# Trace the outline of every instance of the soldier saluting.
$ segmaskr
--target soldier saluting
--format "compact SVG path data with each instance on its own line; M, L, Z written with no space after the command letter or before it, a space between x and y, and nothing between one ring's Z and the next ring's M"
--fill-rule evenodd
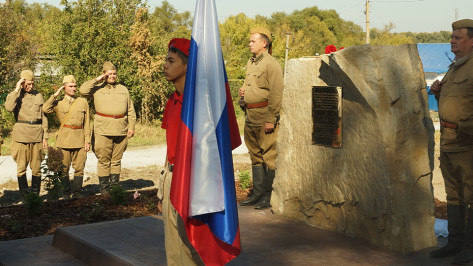
M6 110L13 113L16 121L12 131L12 156L17 165L17 175L20 193L24 196L29 193L26 172L29 163L32 172L32 187L31 191L39 195L41 184L41 169L42 153L41 149L47 149L47 138L48 122L42 111L43 101L43 97L38 91L34 90L34 73L30 70L25 70L21 72L20 79L17 83L15 89L6 97L5 108Z
M117 71L114 65L110 62L106 62L103 66L103 74L83 84L79 89L81 94L86 97L93 97L96 113L94 117L94 139L95 137L94 150L95 154L98 159L97 172L102 194L107 194L113 184L118 184L121 170L121 161L123 154L127 147L128 139L134 136L136 117L134 107L127 88L122 85L117 83Z
M74 170L74 176L72 188L73 197L81 197L83 178L87 153L90 149L91 135L90 130L89 111L89 107L86 99L76 96L77 85L76 80L72 74L64 77L62 86L46 102L43 107L43 112L49 114L54 112L61 124L57 134L56 142L56 146L61 148L63 156L63 176L61 179L64 186L64 198L68 199L71 194L71 187L69 177L69 170L71 163ZM61 101L57 99L63 89L65 96Z

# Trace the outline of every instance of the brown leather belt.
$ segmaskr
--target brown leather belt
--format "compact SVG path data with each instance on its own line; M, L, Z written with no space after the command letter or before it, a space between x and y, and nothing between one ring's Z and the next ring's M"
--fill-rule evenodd
M27 121L19 120L15 122L17 123L29 124L31 125L38 124L42 124L42 120L40 119L33 121Z
M259 108L263 107L268 106L268 101L264 101L266 102L262 102L250 104L245 104L246 108L251 109L255 108Z
M97 112L96 113L97 115L105 117L112 118L116 119L125 117L125 115L112 115L104 114Z
M63 125L63 127L74 129L81 129L84 127L82 126L77 126L67 125Z
M448 128L450 128L454 129L458 128L458 125L456 124L443 121L440 122L441 126Z

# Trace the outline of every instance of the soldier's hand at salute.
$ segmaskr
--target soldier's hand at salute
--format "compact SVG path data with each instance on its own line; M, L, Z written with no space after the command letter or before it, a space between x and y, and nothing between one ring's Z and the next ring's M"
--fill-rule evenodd
M108 76L108 74L103 74L98 77L96 79L97 82L102 81L103 81L107 80Z
M25 83L26 79L23 78L21 79L17 82L15 89L15 92L17 92L21 90L22 89L22 85Z
M87 142L86 142L84 146L85 151L88 152L90 149L91 144Z
M56 92L54 95L55 97L59 96L60 92L65 88L65 86L61 86Z
M128 138L132 138L134 135L135 131L133 130L128 130L127 135Z
M48 148L48 144L47 139L44 139L44 137L42 142L43 146L43 149L47 149Z

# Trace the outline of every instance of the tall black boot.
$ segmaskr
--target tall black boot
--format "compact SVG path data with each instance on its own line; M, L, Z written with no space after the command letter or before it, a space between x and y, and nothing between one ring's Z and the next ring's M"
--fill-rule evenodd
M72 189L73 197L74 198L81 198L82 196L82 192L83 176L74 176Z
M265 191L265 171L262 165L258 166L253 166L252 168L253 188L253 192L250 198L246 200L240 202L240 206L251 206L255 204L261 200L264 195Z
M18 180L19 190L21 197L24 198L29 192L28 187L28 183L27 179L26 174L24 174L22 175L17 177Z
M461 250L464 242L465 220L465 205L455 205L447 204L448 228L449 233L448 238L448 243L443 247L433 251L430 253L430 257L437 258L441 258L453 256L458 254Z
M119 180L120 174L111 174L110 177L110 187L115 186L113 185L117 185L119 184Z
M467 215L468 215L466 224L466 228L464 236L464 243L463 247L461 251L453 260L453 264L458 265L462 265L467 264L473 261L473 210L470 206L470 208L467 208Z
M275 175L275 170L273 169L266 168L265 188L265 194L262 200L255 205L255 209L262 210L260 209L265 209L271 207L270 203L272 191L272 187Z
M109 194L110 184L110 176L102 176L104 177L99 177L99 179L100 191L102 195L107 195Z
M63 198L66 199L70 199L71 193L71 187L69 178L69 174L68 173L64 173L61 178L61 181L63 193Z
M38 195L40 194L41 184L41 176L32 176L32 187L31 191L36 194Z

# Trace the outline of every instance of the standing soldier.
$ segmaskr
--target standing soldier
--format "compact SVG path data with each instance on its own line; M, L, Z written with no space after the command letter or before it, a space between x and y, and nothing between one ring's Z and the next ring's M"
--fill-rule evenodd
M64 198L70 198L71 191L71 187L69 179L69 170L71 163L74 170L74 176L72 188L73 198L81 197L81 193L83 180L84 171L87 154L90 148L90 138L89 107L86 99L76 96L77 85L74 76L70 75L64 77L62 86L46 102L43 107L43 112L47 114L55 112L55 113L61 124L57 134L56 142L56 146L61 148L63 156L63 176L61 179L64 186ZM56 100L63 89L66 96L61 100Z
M38 91L34 90L34 73L30 70L21 71L21 79L17 82L15 90L8 94L5 104L5 109L10 112L13 112L16 122L12 131L12 156L17 165L17 174L20 193L24 196L29 193L26 172L29 163L32 172L32 187L31 191L39 195L41 184L41 172L42 150L47 148L47 138L48 122L42 111L43 101L43 97Z
M441 258L454 256L453 265L468 264L473 261L473 169L472 165L473 159L473 38L473 19L464 19L452 23L451 50L455 55L455 59L450 66L448 71L442 81L435 81L431 86L431 90L438 100L441 136L440 141L440 167L444 178L447 203L448 234L448 242L445 246L430 253L430 257Z
M251 205L255 205L255 209L262 209L269 208L273 182L275 175L275 161L277 156L276 143L282 98L283 88L283 72L279 63L269 53L271 46L272 39L270 31L264 28L253 28L251 32L249 45L250 51L253 55L248 62L246 68L246 77L243 86L238 92L243 101L242 106L245 110L246 117L245 122L244 135L245 143L249 151L252 164L253 186L253 193L250 198L240 203L241 206Z
M97 172L102 194L108 194L111 186L118 184L121 170L121 161L123 153L126 149L128 140L126 139L133 137L134 133L136 118L134 107L127 88L121 84L117 84L117 71L114 65L110 62L106 62L103 66L103 74L94 79L88 81L79 88L81 94L87 97L93 97L96 113L94 117L94 136L95 140L93 144L95 154L98 159L98 168Z

